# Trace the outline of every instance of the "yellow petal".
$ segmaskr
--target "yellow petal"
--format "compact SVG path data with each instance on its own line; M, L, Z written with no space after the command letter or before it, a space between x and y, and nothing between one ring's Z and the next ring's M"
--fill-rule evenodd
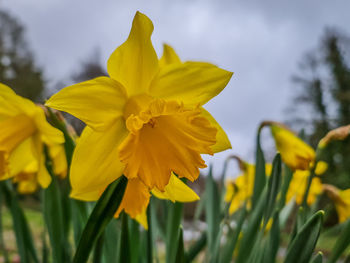
M202 112L201 114L211 123L211 125L217 129L216 139L216 143L215 145L211 147L214 153L220 152L229 149L233 148L232 147L227 135L220 125L219 124L210 113L203 108L201 108Z
M315 156L315 151L307 144L300 139L290 131L277 124L278 125L271 125L270 128L275 141L277 150L281 153L281 156L284 163L293 170L307 170L314 164Z
M110 77L118 81L126 88L128 96L131 96L147 92L151 81L158 70L158 58L151 41L151 35L153 31L153 26L152 22L148 17L137 11L133 21L131 31L127 40L112 53L107 64L107 69Z
M50 184L52 180L52 179L49 173L46 168L45 161L45 155L43 149L43 145L39 137L38 137L34 139L35 143L36 150L38 158L38 163L39 167L38 168L37 178L39 185L43 188L47 188Z
M124 90L120 83L108 77L99 77L94 79L70 86L63 89L51 97L46 103L47 106L70 113L84 122L93 129L98 130L104 130L109 127L110 124L116 121L116 119L123 115L123 110L126 100L126 95Z
M163 67L170 64L177 63L181 63L181 61L180 59L172 47L166 44L164 44L163 47L163 55L159 61L159 66L162 67Z
M14 116L19 114L24 113L29 116L33 116L34 115L37 108L37 106L31 101L30 100L17 95L15 92L8 87L4 85L0 85L0 102L2 107L0 107L0 119L4 116Z
M72 188L71 197L84 200L88 197L89 201L93 198L98 199L99 190L103 189L123 174L124 167L118 157L118 147L122 140L123 141L127 134L127 131L125 127L124 120L120 118L104 132L97 132L88 127L86 127L78 141L73 155L70 176L70 180ZM91 195L87 195L86 193L92 193ZM92 195L94 192L95 196Z
M200 199L198 195L189 187L176 176L172 173L168 184L165 188L165 191L163 192L155 188L151 191L153 195L160 199L165 199L170 200L173 202L177 201L180 202L191 202L196 201Z
M222 91L229 81L233 73L219 68L209 63L191 62L186 62L182 64L172 64L160 68L159 72L155 77L151 85L149 93L155 97L182 102L186 105L203 105Z
M142 225L147 231L148 229L147 213L147 211L145 208L143 212L142 210L142 213L136 216L135 219L138 223Z
M318 161L320 162L317 162L315 170L315 174L317 175L321 175L325 173L327 171L328 167L328 163L327 163L323 161Z
M32 136L22 142L11 154L9 158L9 172L10 176L15 176L26 169L30 164L35 163L36 163L36 171L38 171L38 161Z
M129 214L131 218L135 218L139 215L144 211L145 211L148 205L150 197L149 189L142 183L143 182L136 178L134 179L129 179L128 182L122 201L114 217L118 217L120 213L124 210L127 214Z
M23 141L31 136L36 132L36 128L35 124L30 117L24 114L21 114L14 117L8 118L0 122L0 149L5 150L9 153Z
M34 193L38 188L38 184L34 177L33 179L26 180L22 181L19 181L17 187L17 191L21 194L29 194Z
M55 144L57 145L50 146L49 149L50 157L52 158L53 164L53 169L54 173L62 178L63 178L66 176L67 172L67 161L64 146L60 144Z
M46 145L50 145L63 144L65 140L62 132L56 128L55 128L50 124L48 122L45 115L44 111L41 107L37 106L37 110L35 115L33 118L36 124L36 126L40 134L41 139Z

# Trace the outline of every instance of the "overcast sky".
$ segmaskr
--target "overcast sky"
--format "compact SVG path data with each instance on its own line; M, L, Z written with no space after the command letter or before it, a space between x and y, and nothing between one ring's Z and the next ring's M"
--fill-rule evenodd
M190 0L176 1L154 0L140 1L90 0L0 0L0 5L21 20L27 30L27 37L39 64L44 68L47 79L52 83L67 78L77 71L80 62L90 55L95 46L100 48L104 65L112 51L127 38L134 14L138 10L146 14L153 21L155 28L152 40L159 55L164 42L172 45L183 60L208 61L235 73L231 81L225 90L208 104L207 108L221 124L228 134L234 150L221 153L213 160L218 164L227 155L235 153L249 160L253 160L256 128L261 120L269 119L281 121L285 119L284 111L289 103L294 88L289 78L298 70L298 63L305 52L315 47L326 26L336 26L345 30L350 23L350 1L321 1L317 0L303 1L274 1L262 0L246 1L222 0L202 1Z

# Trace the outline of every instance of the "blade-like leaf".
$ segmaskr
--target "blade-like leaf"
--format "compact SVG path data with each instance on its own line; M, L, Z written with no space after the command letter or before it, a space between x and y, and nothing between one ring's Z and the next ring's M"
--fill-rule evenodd
M183 204L178 202L174 203L175 204L168 202L168 209L166 235L166 262L169 263L174 263L175 258L177 251L177 247L179 235L179 228L181 224L183 208Z
M207 241L207 233L205 232L203 232L198 240L191 246L186 254L185 258L188 263L193 261L198 254L205 248Z
M178 263L183 263L187 262L185 260L184 246L183 239L183 230L181 226L179 227L178 240L178 241L176 257L175 262Z
M220 262L224 263L228 263L232 261L232 259L233 253L237 243L239 236L240 235L244 220L245 220L247 213L246 205L245 204L241 211L238 219L236 228L234 229L230 229L227 235L227 241L223 248L222 254L221 254L220 258Z
M273 212L276 207L276 204L275 206L277 195L278 195L281 182L281 158L280 154L277 154L274 159L273 161L273 165L271 175L269 179L267 193L266 205L265 209L264 220L264 224L266 225Z
M113 217L119 206L122 200L127 183L127 180L125 176L122 176L114 182L109 185L100 198L97 202L90 216L82 234L78 247L73 260L74 263L80 263L87 262L90 252L95 242L101 234L107 225Z
M252 199L252 207L254 208L256 207L264 188L266 183L266 179L265 162L264 154L261 147L260 140L260 129L259 129L256 140L256 166L254 183L254 187Z
M322 263L323 261L323 254L322 252L318 252L316 256L309 262L312 263Z
M327 262L328 263L332 263L337 262L337 261L342 254L350 244L350 219L348 219L344 225L344 227L333 248L331 251L331 253Z
M267 195L266 188L265 189L261 195L258 203L256 207L252 210L247 227L243 232L243 236L240 245L236 262L239 263L247 262L249 259L252 253L252 249L254 246L258 238L257 238L260 228L262 221L263 216L266 202L266 193Z
M323 211L319 211L313 215L301 228L293 240L289 248L284 262L287 263L292 263L296 262L305 263L309 262L315 247L322 227L324 213Z
M220 229L221 214L220 207L220 195L218 190L218 186L213 178L212 173L212 167L210 167L208 175L206 179L205 192L206 199L205 216L206 214L208 245L208 258L210 262L215 262L217 261L216 257L218 256L218 251L216 250L217 246L216 247L218 236Z
M120 249L119 262L131 262L130 248L129 245L129 237L128 220L129 222L127 215L123 211L122 216L121 235L120 245Z

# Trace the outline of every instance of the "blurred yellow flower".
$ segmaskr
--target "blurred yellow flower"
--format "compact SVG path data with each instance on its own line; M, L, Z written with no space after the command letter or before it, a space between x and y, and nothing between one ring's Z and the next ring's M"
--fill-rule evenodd
M33 185L33 177L41 187L45 188L51 183L51 178L45 166L44 144L48 147L49 151L54 151L64 143L64 138L62 133L58 130L50 125L46 120L44 110L30 101L17 95L7 86L0 84L0 180L11 178L18 182L26 181L28 185L23 184L19 184L19 190L23 188L23 192L30 192L30 189L36 189ZM52 161L60 163L59 171L63 174L65 169L62 154L56 153ZM60 162L56 159L60 157Z
M225 202L230 203L229 210L229 214L232 214L242 207L245 202L247 202L248 210L251 206L251 198L253 193L254 187L255 165L243 162L241 164L242 171L243 173L236 178L232 180L227 180L226 185ZM271 175L272 165L270 164L266 164L265 168L267 176Z
M136 200L141 199L148 200L149 190L165 191L173 172L192 181L198 177L200 168L207 167L200 154L211 154L230 148L231 146L225 133L216 121L202 106L219 93L227 84L233 74L208 63L194 62L182 63L171 47L165 46L163 56L159 61L151 41L153 25L150 19L137 11L134 19L130 34L126 41L112 53L107 63L108 77L100 77L65 88L50 98L45 105L70 113L88 124L78 142L73 157L70 176L72 188L71 197L84 200L97 200L105 187L123 174L129 179L128 189L134 189L130 196L135 200L128 213L136 216Z
M310 174L310 171L296 170L293 174L293 176L288 189L286 197L286 202L289 203L287 202L291 201L294 197L297 204L302 204L307 185L308 178ZM318 196L323 192L323 188L322 183L320 179L316 177L315 176L312 180L307 200L307 205L311 205L316 201L317 197Z
M338 216L339 223L341 223L345 221L350 218L350 189L342 190L339 189L332 185L324 184L324 189L327 194L332 200L334 203Z
M307 170L314 165L315 157L315 152L309 145L304 142L293 133L281 124L277 123L272 123L270 126L271 132L274 138L276 145L277 150L281 153L281 157L283 162L289 167L293 170Z

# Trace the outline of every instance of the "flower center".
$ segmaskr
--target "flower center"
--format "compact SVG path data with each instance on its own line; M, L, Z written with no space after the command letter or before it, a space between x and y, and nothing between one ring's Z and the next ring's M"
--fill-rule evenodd
M159 99L151 99L143 97L144 104L130 102L127 106L125 112L127 112L126 126L129 131L129 135L127 137L119 147L119 155L120 159L125 165L124 175L130 178L140 178L144 184L151 189L155 187L162 191L169 181L172 172L176 173L179 177L185 177L192 181L198 177L200 168L206 167L205 163L201 157L201 154L213 154L211 148L216 142L216 128L212 127L207 119L201 115L201 108L186 108L182 105L174 101L166 101Z

